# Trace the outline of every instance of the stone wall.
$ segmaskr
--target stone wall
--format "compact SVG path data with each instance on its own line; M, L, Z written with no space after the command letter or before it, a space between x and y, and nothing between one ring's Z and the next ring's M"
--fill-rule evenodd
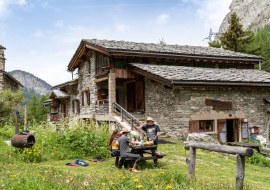
M3 83L4 87L3 90L5 90L9 89L13 92L17 92L18 88L18 84L16 83L8 77L5 75L3 75Z
M266 137L267 135L267 113L270 109L269 105L264 103L263 98L265 97L269 97L269 90L257 89L216 89L194 88L184 88L175 90L173 89L165 88L162 84L155 82L151 82L149 79L145 78L145 92L146 116L150 116L154 118L155 122L169 135L176 138L180 135L180 130L184 128L189 128L189 120L191 120L191 115L210 114L239 114L244 113L246 118L247 118L249 127L256 126L260 128L260 134ZM213 106L206 106L205 99L210 99L224 101L229 101L233 103L233 110L213 110Z
M6 71L5 70L5 60L4 53L4 49L1 49L2 45L0 48L0 70Z

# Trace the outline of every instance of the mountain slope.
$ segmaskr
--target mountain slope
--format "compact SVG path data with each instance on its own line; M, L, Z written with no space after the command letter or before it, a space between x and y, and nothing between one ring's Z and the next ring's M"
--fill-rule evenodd
M231 12L227 14L222 23L219 29L219 33L224 33L227 29L229 25L228 20L232 12L236 12L236 13L241 19L241 25L242 23L244 29L247 30L251 30L255 32L257 32L258 27L259 28L263 28L265 25L270 24L270 1L268 0L232 0L230 7Z
M10 74L23 85L24 85L24 89L25 87L29 92L33 92L33 90L34 90L36 94L42 95L46 95L50 93L51 91L51 85L46 82L43 80L37 77L30 73L20 70L15 70L8 73Z

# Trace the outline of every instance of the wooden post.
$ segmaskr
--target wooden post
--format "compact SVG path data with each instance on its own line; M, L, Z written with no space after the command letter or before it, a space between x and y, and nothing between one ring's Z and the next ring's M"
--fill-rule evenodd
M131 117L131 128L133 131L133 117Z
M195 177L195 170L196 154L196 149L197 148L189 147L189 156L188 171L188 177L191 176L191 177Z
M236 156L237 161L236 176L235 175L236 179L236 188L234 189L239 190L243 190L244 179L245 175L245 156L242 156L238 154Z
M16 114L15 119L15 133L18 134L19 134L18 122L18 118Z
M27 105L25 105L25 112L24 125L24 131L27 131Z
M123 122L123 109L121 109L121 122Z

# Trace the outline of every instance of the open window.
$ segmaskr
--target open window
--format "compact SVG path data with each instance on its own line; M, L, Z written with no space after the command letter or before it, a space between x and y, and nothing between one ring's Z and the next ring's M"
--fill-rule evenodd
M199 130L202 131L212 132L214 129L213 122L214 124L213 120L208 121L210 120L207 120L203 121L199 121Z

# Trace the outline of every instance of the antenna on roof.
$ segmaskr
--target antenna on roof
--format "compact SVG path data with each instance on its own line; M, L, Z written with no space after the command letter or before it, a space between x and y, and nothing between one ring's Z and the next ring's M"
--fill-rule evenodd
M209 36L202 40L204 41L205 40L209 40L210 44L211 43L213 42L212 37L213 36L220 36L223 34L221 33L212 32L212 29L210 29Z

